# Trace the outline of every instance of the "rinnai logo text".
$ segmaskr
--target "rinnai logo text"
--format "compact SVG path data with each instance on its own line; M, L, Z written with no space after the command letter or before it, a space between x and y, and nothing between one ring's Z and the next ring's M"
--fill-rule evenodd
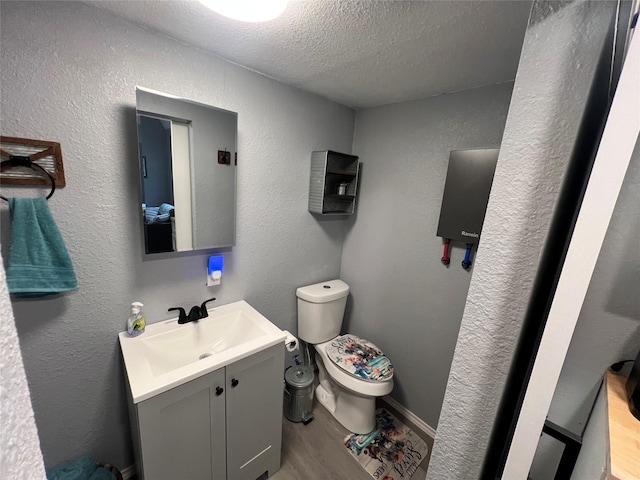
M461 235L469 237L478 238L479 238L479 234L477 233L475 233L467 232L463 230L461 233Z

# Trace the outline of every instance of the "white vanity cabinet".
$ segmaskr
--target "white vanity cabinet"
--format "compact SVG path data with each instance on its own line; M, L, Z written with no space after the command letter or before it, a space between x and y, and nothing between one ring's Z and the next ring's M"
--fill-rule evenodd
M279 469L281 456L284 346L280 343L136 404L130 403L134 446L138 468L138 477L142 480L174 480L178 479L201 480L250 480L267 478Z

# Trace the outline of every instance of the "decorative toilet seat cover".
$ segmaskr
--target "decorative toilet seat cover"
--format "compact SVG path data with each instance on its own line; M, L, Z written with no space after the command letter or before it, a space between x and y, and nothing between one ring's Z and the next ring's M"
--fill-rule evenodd
M372 343L368 341L351 334L346 334L335 338L327 344L325 350L329 359L348 373L365 380L374 381L385 381L393 376L393 367L389 358L385 356L379 348Z

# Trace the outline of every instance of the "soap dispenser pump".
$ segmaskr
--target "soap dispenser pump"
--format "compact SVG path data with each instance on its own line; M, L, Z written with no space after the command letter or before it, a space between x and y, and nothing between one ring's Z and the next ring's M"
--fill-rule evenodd
M139 335L143 333L145 329L146 324L144 315L141 310L143 304L139 302L133 302L131 305L131 313L128 320L127 325L127 330L130 337L134 337Z

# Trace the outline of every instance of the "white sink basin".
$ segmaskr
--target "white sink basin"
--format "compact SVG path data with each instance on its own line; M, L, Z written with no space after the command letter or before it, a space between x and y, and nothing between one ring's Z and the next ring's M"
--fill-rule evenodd
M209 309L207 318L181 325L177 323L177 318L157 323L148 324L144 333L138 337L130 338L126 331L119 334L120 343L123 354L125 366L134 403L142 401L278 343L284 343L285 334L246 302L241 301Z

